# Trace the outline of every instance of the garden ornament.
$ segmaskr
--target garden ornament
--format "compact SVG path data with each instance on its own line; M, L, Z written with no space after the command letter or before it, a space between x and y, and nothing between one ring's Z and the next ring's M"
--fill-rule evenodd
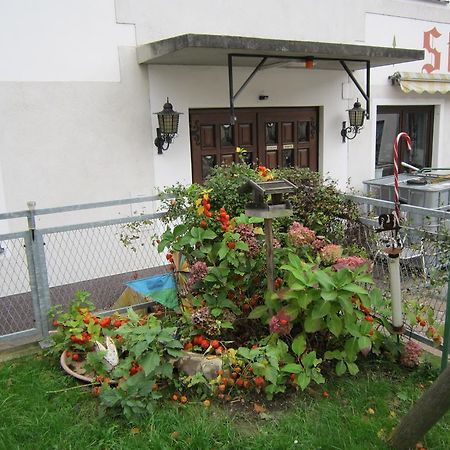
M111 371L118 365L119 361L118 352L116 347L114 343L108 335L105 340L106 347L101 343L99 341L95 341L94 345L96 351L107 351L103 359L106 368L109 373Z
M382 241L384 245L384 251L388 256L388 265L390 280L391 297L392 307L392 324L394 332L401 333L403 330L403 322L401 300L400 273L400 254L403 248L403 242L399 234L401 217L400 208L399 185L399 151L398 149L399 143L402 138L406 140L409 152L412 148L412 142L410 136L404 132L400 132L397 136L394 142L393 158L394 162L394 211L390 214L383 214L379 216L378 220L380 227L375 231L383 233Z

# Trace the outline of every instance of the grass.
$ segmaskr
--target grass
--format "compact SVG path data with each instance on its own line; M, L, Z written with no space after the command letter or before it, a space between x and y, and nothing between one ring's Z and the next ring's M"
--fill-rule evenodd
M388 448L385 438L411 406L437 375L436 370L427 368L410 371L385 363L367 362L357 377L335 377L325 386L316 386L304 393L294 393L271 403L265 402L266 413L253 412L253 403L221 405L213 400L210 409L193 402L185 406L168 401L162 403L155 414L142 423L133 426L120 417L99 417L98 402L87 388L73 389L53 394L47 392L79 385L76 381L63 373L55 360L50 360L39 354L0 364L0 450L74 449L106 449L110 450L139 449L242 449L363 450ZM427 434L424 443L428 450L442 450L450 448L450 412ZM330 393L327 399L322 396L324 389Z

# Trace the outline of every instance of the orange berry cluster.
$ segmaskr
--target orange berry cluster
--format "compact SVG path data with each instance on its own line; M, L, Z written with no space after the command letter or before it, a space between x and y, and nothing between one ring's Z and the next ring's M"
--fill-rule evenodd
M199 347L204 350L212 349L215 353L219 355L223 353L225 349L218 340L212 339L214 340L208 340L205 336L201 335L197 335L192 338L192 340L185 343L183 349L186 351L195 350L195 347Z
M263 177L267 177L268 173L268 169L264 166L263 165L259 165L258 168L258 170L261 176Z
M211 218L212 217L212 213L210 212L211 206L208 195L204 194L202 200L202 205L204 209L204 214L207 218Z
M219 214L216 219L216 220L220 222L221 224L222 231L227 232L230 226L230 217L225 208L223 206L220 210Z
M437 344L441 345L443 342L443 337L438 334L436 328L430 325L429 325L425 319L418 315L417 317L416 315L416 322L422 327L427 327L426 334L429 337Z

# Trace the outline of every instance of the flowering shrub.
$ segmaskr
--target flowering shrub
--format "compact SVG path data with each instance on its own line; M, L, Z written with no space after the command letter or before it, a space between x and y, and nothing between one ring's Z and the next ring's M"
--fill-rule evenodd
M290 227L288 233L288 239L291 244L296 247L302 247L300 246L311 244L316 241L316 235L314 231L308 228L297 222L294 222Z
M95 374L94 388L103 408L121 408L129 420L152 411L156 400L167 397L185 404L193 393L206 402L212 394L225 401L249 391L263 393L269 398L288 389L304 389L311 383L323 383L331 368L337 375L358 373L358 359L371 353L378 354L389 345L390 315L389 299L383 299L379 290L372 288L371 262L334 241L343 222L335 219L335 214L351 219L354 207L342 199L332 186L323 186L316 175L285 171L271 171L263 166L252 168L245 164L216 168L205 185L177 186L166 190L176 198L166 199L168 228L156 241L159 252L165 252L168 263L177 271L174 251L183 254L189 265L189 277L177 312L161 317L160 309L141 317L130 311L125 315L102 317L96 314L87 293L80 293L67 313L54 310L55 341L54 352L66 352L69 363L85 362L85 368ZM306 190L294 193L294 222L281 219L276 227L279 237L273 241L276 278L273 293L266 290L266 250L261 218L249 217L242 213L250 196L239 194L238 189L246 179L270 180L278 173L289 174L292 181L310 180ZM221 357L221 368L207 378L203 371L188 375L178 364L182 351L200 353L210 359ZM435 326L432 309L421 303L411 306L406 303L408 320L439 344L443 341ZM120 362L116 367L108 368L104 363L105 352L94 350L96 341L101 343L109 339L116 344ZM420 349L411 341L406 344L401 360L402 364L412 367L419 361ZM299 199L304 199L311 215L302 214ZM132 226L132 238L123 240L133 242L138 229ZM312 204L308 192L313 192L316 204ZM244 159L245 150L237 153Z
M351 270L364 266L366 266L368 271L370 271L371 267L370 261L364 258L357 256L349 256L347 257L338 258L333 265L333 270L340 270L345 268Z
M319 253L321 258L321 261L326 265L330 265L334 264L341 258L343 251L342 247L340 245L332 244L327 244L329 245L325 245L321 248L320 249ZM349 268L351 267L346 267Z

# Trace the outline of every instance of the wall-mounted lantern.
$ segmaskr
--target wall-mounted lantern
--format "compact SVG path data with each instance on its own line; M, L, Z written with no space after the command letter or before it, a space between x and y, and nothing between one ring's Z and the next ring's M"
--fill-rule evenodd
M158 154L162 154L163 150L167 150L172 142L178 131L179 118L180 112L174 111L171 103L169 103L169 99L167 97L167 102L163 105L163 110L157 113L158 119L157 137L154 142L158 149Z
M354 104L353 108L348 110L350 126L346 127L346 123L345 120L342 124L341 134L342 138L342 142L344 142L348 139L354 139L359 132L363 126L364 120L366 116L366 112L361 106L358 100Z

